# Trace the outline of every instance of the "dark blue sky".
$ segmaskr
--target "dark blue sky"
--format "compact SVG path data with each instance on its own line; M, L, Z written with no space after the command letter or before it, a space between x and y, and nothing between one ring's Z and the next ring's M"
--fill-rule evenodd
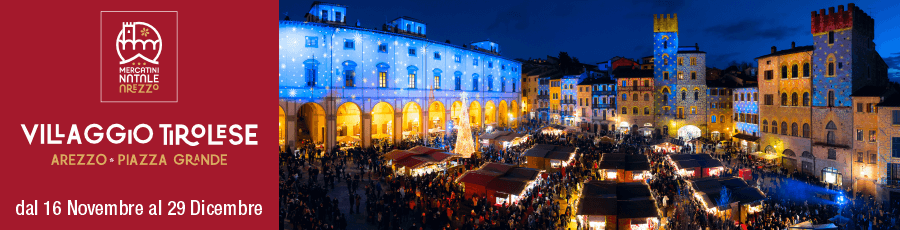
M595 63L619 56L637 59L652 54L652 14L677 13L679 21L679 45L699 43L701 50L706 51L708 67L725 68L730 61L746 61L755 64L753 58L769 53L771 45L777 46L779 50L789 48L792 40L800 46L813 44L810 29L810 12L851 3L847 1L696 1L674 0L605 1L548 1L522 0L508 1L460 0L456 1L406 0L393 1L387 0L333 0L328 2L348 5L347 24L355 24L358 19L365 28L379 27L386 21L402 16L417 18L428 23L428 39L440 41L450 40L454 45L489 39L502 45L503 56L514 58L555 56L564 50L584 63ZM876 49L890 66L891 81L900 81L900 1L890 0L880 1L865 0L852 2L875 19L875 39ZM279 20L287 14L296 20L302 18L313 1L303 0L280 0Z

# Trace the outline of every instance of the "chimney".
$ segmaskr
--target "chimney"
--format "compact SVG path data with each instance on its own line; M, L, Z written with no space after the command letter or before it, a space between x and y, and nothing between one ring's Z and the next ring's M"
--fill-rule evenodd
M699 47L698 43L695 43L695 46L698 52L700 50Z
M772 46L771 49L771 53L775 53L776 51L776 46Z
M791 46L792 49L795 48L795 43L796 42L792 41Z

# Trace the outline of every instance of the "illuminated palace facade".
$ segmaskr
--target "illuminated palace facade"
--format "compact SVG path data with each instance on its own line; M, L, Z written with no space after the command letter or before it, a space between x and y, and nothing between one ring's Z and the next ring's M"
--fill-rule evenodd
M310 140L330 148L341 142L359 143L363 146L371 146L376 139L395 141L414 136L422 137L450 132L462 110L467 108L473 128L502 127L516 127L524 108L520 107L520 62L500 56L500 46L494 42L484 41L462 46L426 39L426 23L409 17L400 17L375 29L346 24L347 7L343 5L315 2L303 21L279 20L279 90L280 136L281 146L293 146L300 140ZM468 103L463 105L459 96L465 91L468 95Z

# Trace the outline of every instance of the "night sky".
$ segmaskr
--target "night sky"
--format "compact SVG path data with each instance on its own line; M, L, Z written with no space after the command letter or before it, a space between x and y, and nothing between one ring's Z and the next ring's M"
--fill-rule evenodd
M636 59L652 55L652 14L679 14L679 46L699 44L701 50L707 51L707 67L725 68L731 61L756 63L753 58L769 53L771 45L777 46L779 50L790 48L790 42L795 41L797 46L812 45L810 30L810 12L845 5L851 1L693 1L671 0L609 1L542 1L526 0L504 1L473 1L467 0L449 1L333 0L328 2L347 5L347 25L355 25L358 19L365 28L381 27L385 22L401 16L407 16L426 21L429 39L439 41L449 40L458 45L488 39L500 44L503 56L513 58L544 58L548 55L555 56L562 50L584 63L594 64L618 56ZM900 1L889 0L881 1L852 1L875 20L875 39L876 49L890 66L891 81L900 82ZM313 1L301 0L280 0L279 19L284 19L285 13L295 20L301 20Z

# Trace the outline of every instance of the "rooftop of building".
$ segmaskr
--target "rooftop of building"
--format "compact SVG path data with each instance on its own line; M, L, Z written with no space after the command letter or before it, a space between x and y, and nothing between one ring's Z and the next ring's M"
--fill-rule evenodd
M721 193L724 187L730 197L730 202L738 202L740 205L752 203L766 199L765 194L757 188L749 186L743 179L735 177L706 177L704 178L694 179L689 181L695 192L704 199L707 208L717 207L718 205L716 201L720 200L723 194Z
M876 105L876 106L881 107L900 107L900 94L894 94L892 95L887 97L881 102Z
M425 24L427 24L424 21L414 18L406 16L401 16L391 21L395 21L399 19L403 19L420 23Z
M536 180L543 170L519 167L513 165L497 163L486 163L477 169L468 171L459 177L457 181L462 183L479 185L483 186L487 189L503 193L519 195L525 189L530 182Z
M617 78L652 78L654 71L652 70L646 70L634 68L633 66L622 66L617 68L613 71L613 75Z
M564 161L570 159L575 153L575 147L569 146L552 145L542 144L538 144L527 150L521 156L532 157L545 158L549 159L562 160Z
M586 78L579 83L578 85L585 85L604 84L613 84L617 83L613 80L607 77L588 77L590 78Z
M597 169L622 169L626 171L641 171L650 170L650 164L648 159L646 155L619 154L607 153L602 155Z
M879 97L883 96L888 92L888 88L885 86L868 85L861 88L853 92L850 96L853 97Z
M679 169L700 167L701 168L705 168L720 167L724 165L718 160L713 158L708 154L683 154L681 155L670 155L669 157L675 164Z
M801 46L783 50L778 51L755 58L756 59L760 59L768 57L785 55L790 54L802 52L807 52L814 51L814 46L810 45L808 46Z
M598 215L615 216L620 219L643 218L659 218L659 210L655 200L652 196L648 185L642 182L622 183L617 183L613 181L589 181L584 184L576 215Z

